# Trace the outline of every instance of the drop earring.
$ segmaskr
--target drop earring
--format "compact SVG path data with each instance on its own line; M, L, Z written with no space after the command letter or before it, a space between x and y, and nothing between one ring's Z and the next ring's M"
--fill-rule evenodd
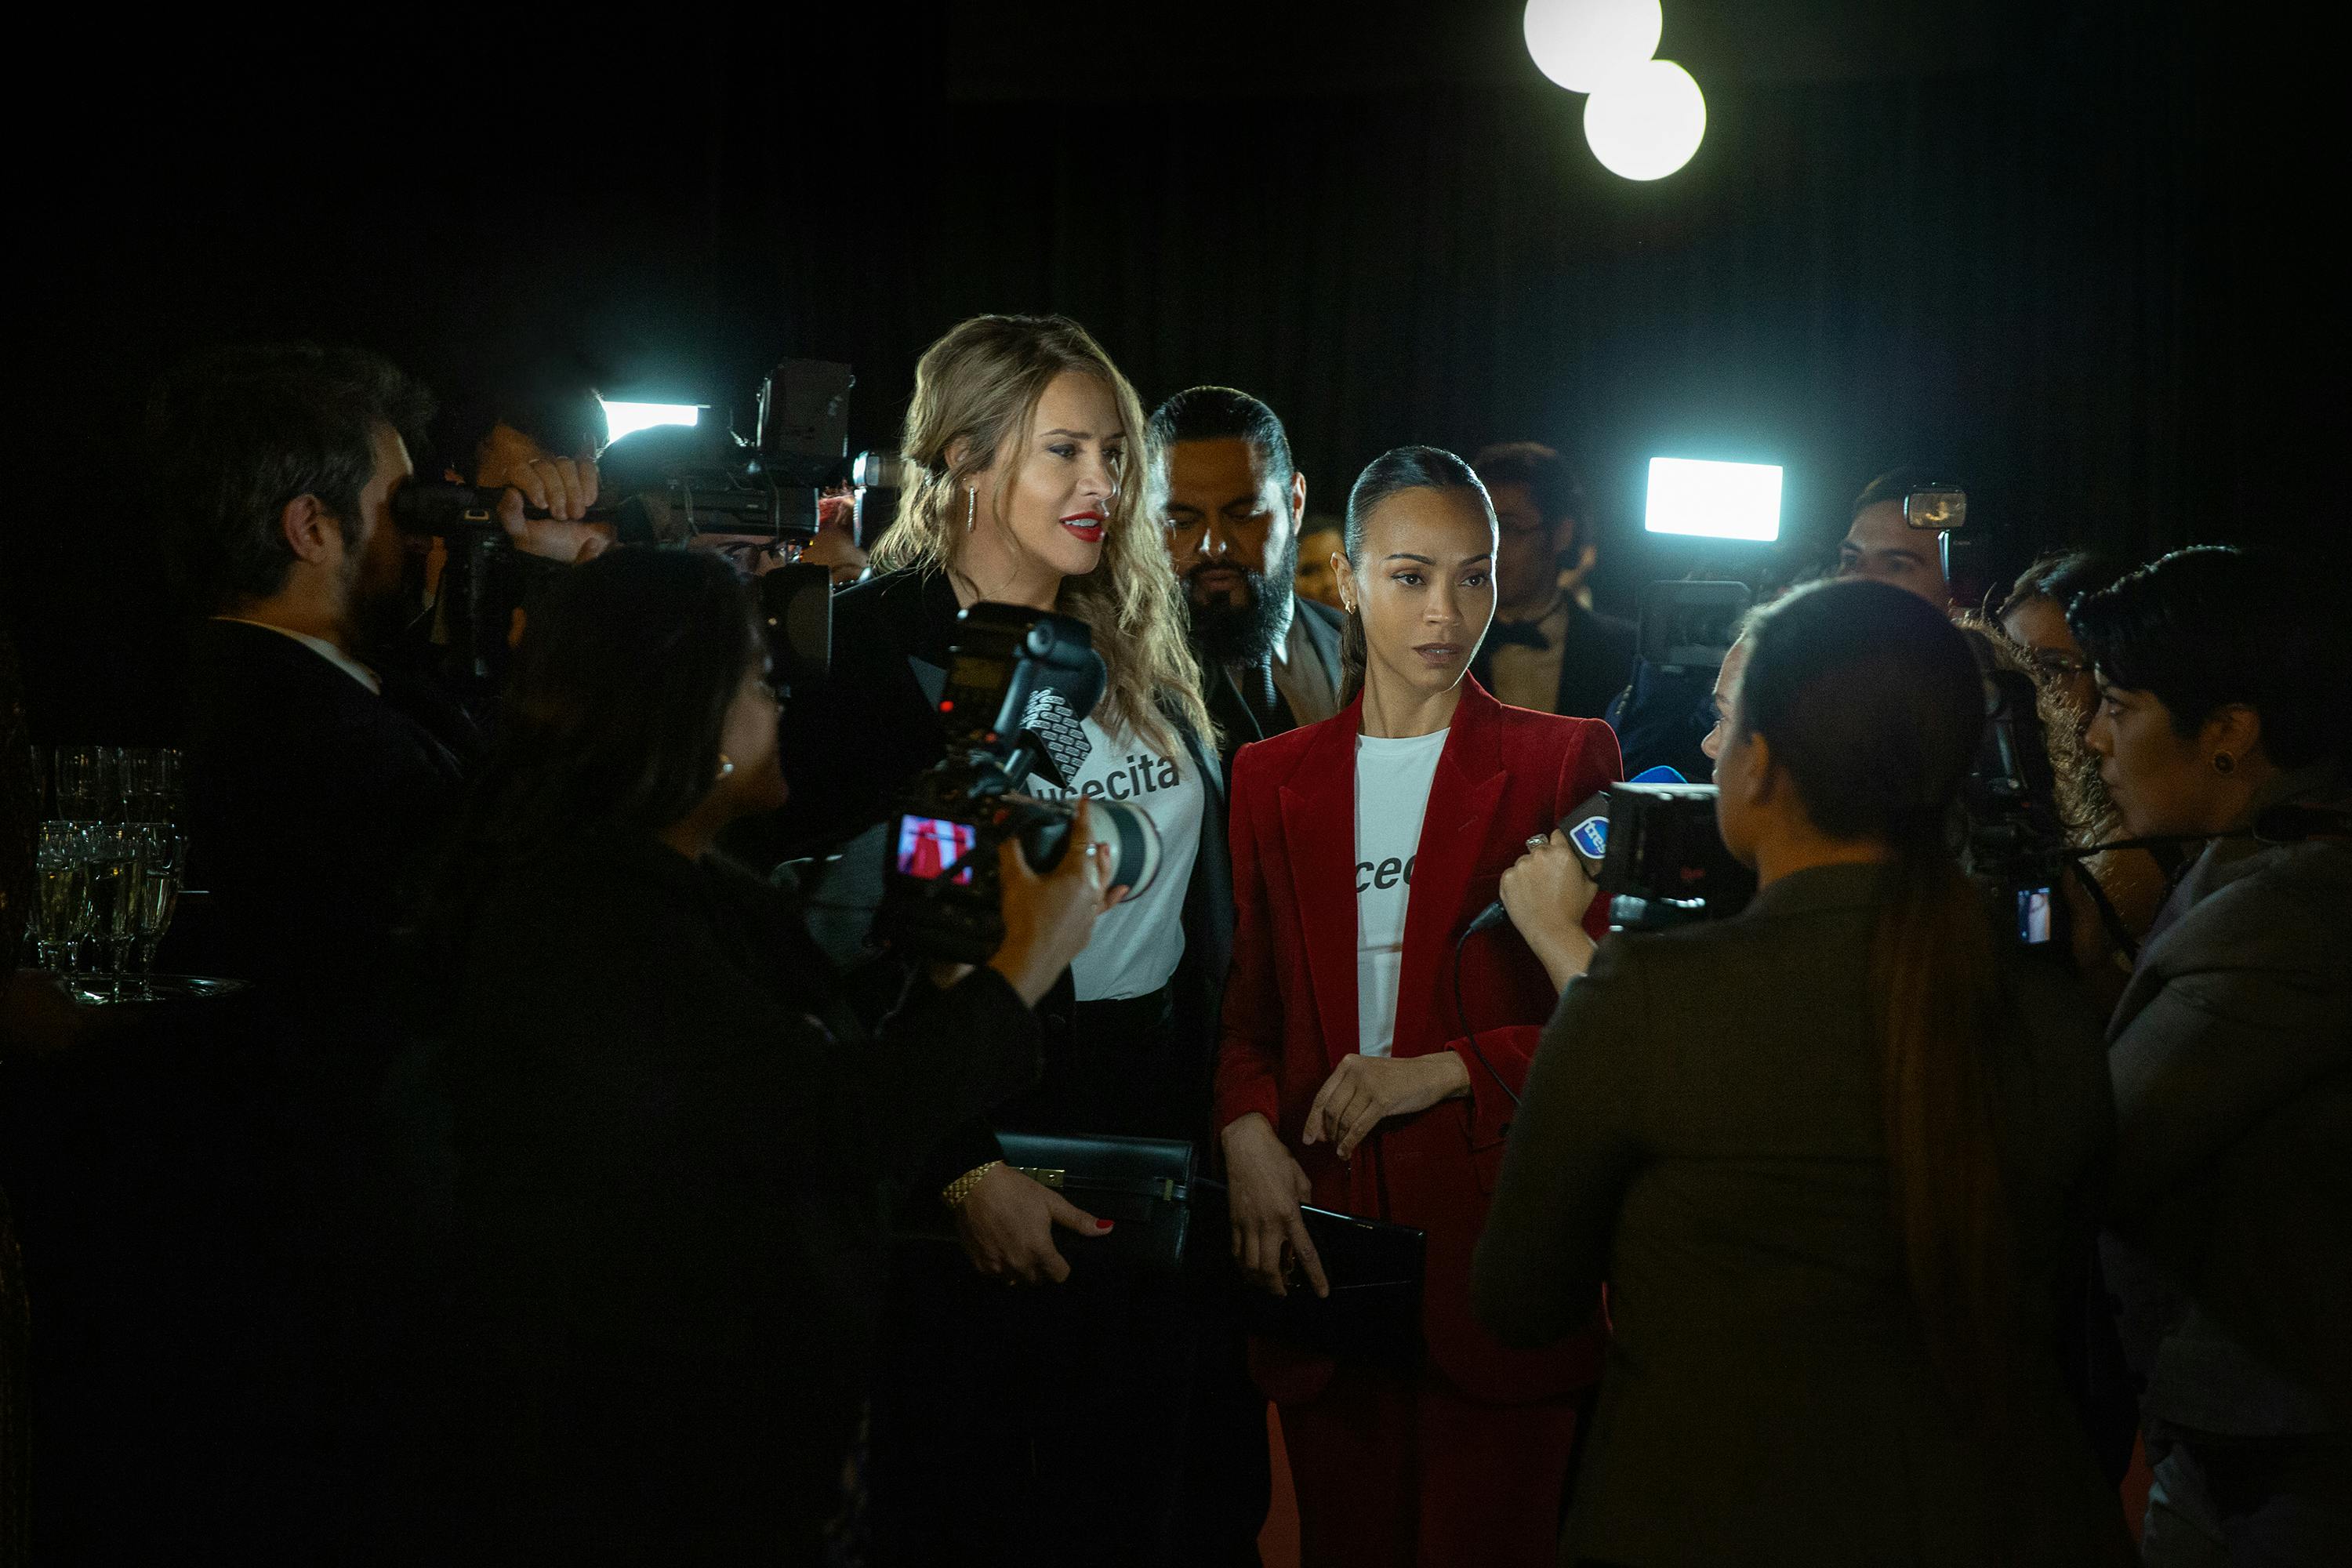
M968 487L967 528L968 534L973 531L976 518L976 487Z
M718 777L723 779L730 775L735 770L735 763L722 752L719 756L719 765Z

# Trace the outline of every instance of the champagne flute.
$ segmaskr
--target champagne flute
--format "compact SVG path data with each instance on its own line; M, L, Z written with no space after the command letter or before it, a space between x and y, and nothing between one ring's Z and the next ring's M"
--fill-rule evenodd
M89 907L83 832L75 823L50 820L38 826L35 861L39 890L36 909L35 942L41 968L63 975L70 966L73 946L88 927Z
M138 998L153 999L152 971L157 947L171 924L184 870L185 839L169 823L152 822L139 825L134 831L138 846L139 880L133 911L134 940Z
M56 756L58 813L63 818L87 823L103 822L114 816L120 791L120 757L118 748L83 744L58 748Z
M79 1000L97 1005L125 1001L121 984L134 932L133 909L138 893L137 842L131 831L118 824L100 824L88 829L87 881L91 918L88 940L103 945L103 970L92 972L93 985L79 993Z

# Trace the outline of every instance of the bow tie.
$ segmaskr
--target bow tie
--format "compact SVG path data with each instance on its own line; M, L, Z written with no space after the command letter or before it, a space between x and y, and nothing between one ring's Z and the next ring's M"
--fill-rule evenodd
M1552 646L1543 632L1539 622L1511 622L1496 621L1490 627L1486 637L1490 646L1496 648L1511 645L1523 646L1538 651L1546 651Z

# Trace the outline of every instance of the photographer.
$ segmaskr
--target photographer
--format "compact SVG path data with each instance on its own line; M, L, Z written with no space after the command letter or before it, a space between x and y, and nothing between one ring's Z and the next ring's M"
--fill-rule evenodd
M1002 1125L1038 1132L1199 1141L1204 1136L1212 1033L1231 934L1217 754L1158 520L1146 512L1145 419L1130 385L1082 327L1061 318L987 316L961 322L922 356L900 449L915 472L875 559L881 574L835 597L836 661L827 684L793 701L785 728L785 772L795 797L784 817L804 842L834 843L870 827L916 776L941 762L947 735L920 671L946 671L961 607L992 601L1083 619L1108 670L1105 695L1081 725L1084 759L1066 777L1071 795L1118 797L1151 818L1164 853L1150 889L1108 912L1045 1014L1045 1069L1037 1089L999 1111ZM1108 1226L1004 1162L992 1127L978 1121L943 1140L911 1199L917 1228L952 1223L962 1256L911 1242L898 1260L888 1352L891 1384L877 1405L875 1519L902 1561L1166 1562L1183 1460L1196 1315L1184 1285L1089 1253ZM864 844L840 864L879 864ZM1060 795L1041 778L1028 791Z
M2059 973L1997 958L1990 914L1946 847L1947 825L1984 725L1983 682L1963 636L1921 597L1872 583L1831 583L1794 593L1755 617L1717 767L1723 841L1758 872L1762 890L1738 918L1654 935L1612 935L1563 996L1531 1069L1475 1264L1478 1316L1506 1342L1539 1346L1579 1329L1605 1278L1614 1328L1593 1442L1577 1487L1561 1560L1876 1563L1918 1560L2075 1565L2124 1559L2129 1540L2064 1393L2053 1347L2059 1274L2080 1246L2113 1114L2090 1021Z
M352 1489L375 1469L361 1388L382 1352L365 1271L374 1242L365 1201L375 1148L365 1137L384 1070L404 1044L393 1018L392 943L410 860L438 831L483 743L473 719L443 688L405 669L399 645L415 610L403 585L414 548L391 516L430 410L423 389L380 358L350 349L297 345L215 350L166 376L149 400L142 456L179 580L206 618L196 627L186 761L188 884L209 894L175 925L167 967L252 982L231 1017L239 1049L224 1062L223 1124L206 1128L214 1222L204 1279L174 1280L190 1307L175 1321L202 1349L179 1357L185 1379L153 1390L149 1419L164 1431L184 1421L205 1440L184 1444L185 1492L216 1512L188 1529L239 1528L252 1556L324 1557L349 1529ZM509 540L573 552L593 476L531 463L512 468L498 513ZM527 525L526 500L554 515Z
M729 566L702 553L619 550L583 568L554 594L524 640L499 742L466 804L436 883L430 936L456 958L456 1014L446 1064L455 1113L460 1274L457 1418L436 1437L457 1445L463 1549L499 1562L579 1561L579 1554L815 1561L821 1523L838 1515L882 1292L882 1181L905 1174L948 1128L1031 1082L1038 1051L1031 1005L1051 987L1106 908L1102 856L1075 853L1043 879L1004 851L1006 941L990 963L941 991L920 979L878 1040L866 1038L832 972L782 896L709 855L728 822L782 804L774 699L751 595Z
M2150 1563L2326 1560L2352 1544L2352 1363L2343 1314L2352 1296L2352 795L2345 773L2352 677L2340 584L2227 548L2179 551L2075 603L2068 619L2100 682L2088 735L2127 834L2189 837L2199 853L2159 911L2109 1028L2118 1133L2105 1278L2121 1304L2124 1348L2142 1379L2142 1432L2155 1470L2143 1547Z

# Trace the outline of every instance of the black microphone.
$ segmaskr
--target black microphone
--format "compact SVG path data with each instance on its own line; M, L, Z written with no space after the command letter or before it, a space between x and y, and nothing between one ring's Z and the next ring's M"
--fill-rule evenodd
M1557 826L1594 879L1598 879L1607 855L1609 790L1606 786L1561 819ZM1463 933L1465 937L1501 926L1510 918L1499 898L1471 921ZM1687 783L1677 770L1663 764L1647 769L1629 782L1637 784Z

